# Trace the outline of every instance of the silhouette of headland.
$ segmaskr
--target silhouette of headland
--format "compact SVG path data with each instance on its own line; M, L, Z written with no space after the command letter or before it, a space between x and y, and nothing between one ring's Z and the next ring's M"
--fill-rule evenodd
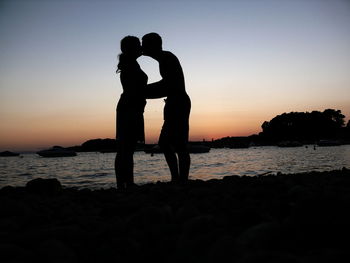
M0 157L10 157L19 156L20 154L15 152L7 151L2 151L4 152L0 152Z
M350 144L350 120L345 126L345 117L340 110L327 109L322 112L318 111L306 112L296 112L284 113L273 118L269 121L264 121L261 126L262 130L260 133L244 137L225 137L209 141L193 141L189 142L189 146L206 146L210 148L247 148L251 146L270 146L293 147L311 144L322 146L340 145L345 144ZM73 150L79 152L115 152L117 148L117 142L113 139L93 139L85 142L79 146L68 147L67 149ZM142 151L151 152L152 148L156 146L155 144L137 144L136 151Z

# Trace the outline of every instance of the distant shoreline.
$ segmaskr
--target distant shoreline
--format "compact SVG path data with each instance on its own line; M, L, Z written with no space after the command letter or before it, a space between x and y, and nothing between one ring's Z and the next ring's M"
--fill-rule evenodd
M225 137L218 139L210 141L205 140L199 141L189 141L189 145L203 145L212 148L229 148L234 149L254 147L272 146L285 147L300 147L313 145L318 147L329 146L333 146L350 145L350 140L340 140L334 139L330 140L308 141L288 140L276 141L272 141L256 140L255 135L243 137L244 136L232 137ZM106 153L111 152L116 152L116 140L108 138L102 139L92 139L85 142L81 145L77 146L72 146L62 147L62 148L79 152L102 152ZM147 144L139 144L136 149L136 151L141 151L148 150L158 144L154 143L150 144L146 143ZM12 151L20 154L30 154L37 153L39 150L28 150L26 151ZM89 145L92 141L94 145ZM320 145L320 143L324 143L324 145ZM49 149L47 148L40 148L43 149ZM86 143L88 144L86 147Z
M218 139L210 141L202 140L204 141L190 141L188 145L201 145L206 146L212 148L233 148L231 149L265 146L293 147L299 147L307 145L324 146L335 146L346 145L350 144L350 140L339 139L319 140L278 140L276 141L263 139L257 135L250 135L252 136L241 137L243 136L235 137L225 137ZM73 150L79 152L116 152L117 144L116 140L107 138L105 139L92 139L85 142L79 146L66 147L66 149ZM158 144L138 144L136 148L137 151L141 151L148 150Z

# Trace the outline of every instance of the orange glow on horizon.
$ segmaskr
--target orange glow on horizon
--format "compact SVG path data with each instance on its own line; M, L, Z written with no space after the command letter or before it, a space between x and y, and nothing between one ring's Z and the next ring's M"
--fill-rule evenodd
M9 128L1 131L0 150L20 150L24 151L29 150L35 151L41 149L50 147L55 145L59 145L65 147L79 145L88 140L99 138L115 138L115 125L114 116L103 120L91 120L91 122L72 120L64 120L62 119L58 122L51 119L47 120L27 121L22 123L22 129ZM234 122L228 122L224 119L212 118L209 124L205 121L197 119L190 120L190 141L197 141L217 139L228 136L247 136L257 132L259 128L254 123ZM157 143L163 121L158 118L147 118L145 121L145 127L146 143Z
M0 133L0 151L10 150L15 151L33 151L58 145L65 147L79 145L90 139L103 138L115 138L115 113L109 110L107 115L102 112L82 112L71 114L59 114L29 116L23 115L12 115L11 118L0 118L2 125ZM207 108L205 112L198 111L195 107L190 117L190 141L197 141L217 139L229 136L247 136L261 132L261 125L265 120L269 120L277 115L287 111L283 111L275 112L266 108L262 111L258 111L214 112ZM162 104L153 105L156 111L152 109L151 103L145 112L145 127L146 143L157 143L163 122L162 115ZM341 111L347 116L349 115L347 111ZM347 123L349 118L345 118Z

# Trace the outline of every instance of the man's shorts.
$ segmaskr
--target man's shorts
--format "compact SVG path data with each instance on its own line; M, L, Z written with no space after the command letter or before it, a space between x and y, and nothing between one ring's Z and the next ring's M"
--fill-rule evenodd
M166 100L166 104L164 108L164 123L160 134L159 143L160 146L169 146L174 147L175 151L179 151L186 150L188 142L189 136L189 119L191 107L191 103L190 98L186 95L174 98L169 98Z

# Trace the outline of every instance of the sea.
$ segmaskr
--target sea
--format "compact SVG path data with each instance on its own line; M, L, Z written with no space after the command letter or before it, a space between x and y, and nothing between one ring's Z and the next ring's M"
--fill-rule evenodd
M243 176L252 176L281 173L286 174L315 171L325 171L342 169L344 167L350 169L350 145L322 147L310 145L299 147L277 147L273 146L255 147L240 149L218 149L212 148L209 153L191 154L191 160L190 179L208 180L213 179L221 179L226 176L234 175ZM80 152L74 157L44 158L35 153L22 154L16 157L0 157L0 188L8 185L15 186L25 186L28 181L37 178L57 178L64 187L68 187L96 189L116 188L116 180L114 170L115 153L85 152ZM140 185L149 183L164 182L170 181L170 173L164 158L163 154L147 154L143 152L135 152L134 157L134 179L136 184Z

